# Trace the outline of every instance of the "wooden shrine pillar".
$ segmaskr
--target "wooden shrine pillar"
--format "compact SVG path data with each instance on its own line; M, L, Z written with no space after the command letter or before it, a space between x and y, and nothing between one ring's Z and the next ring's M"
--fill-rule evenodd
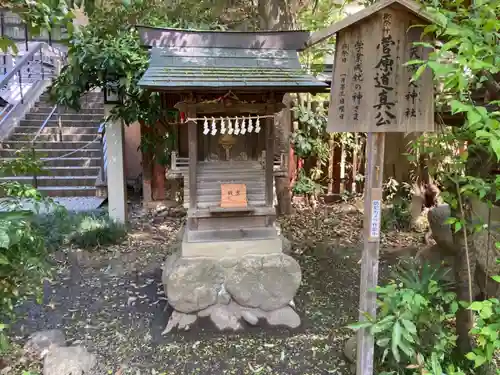
M196 209L197 205L197 175L198 153L198 134L197 123L194 119L193 121L188 121L188 133L189 155L189 209ZM193 105L189 105L187 111L187 118L196 118L196 109ZM191 222L187 225L193 229L197 227L197 219L191 219Z
M270 117L266 119L266 125L265 129L266 135L265 139L266 143L266 148L265 173L265 198L266 206L273 206L274 202L274 157L275 135L274 117ZM273 102L269 107L267 111L268 114L275 114L275 106Z

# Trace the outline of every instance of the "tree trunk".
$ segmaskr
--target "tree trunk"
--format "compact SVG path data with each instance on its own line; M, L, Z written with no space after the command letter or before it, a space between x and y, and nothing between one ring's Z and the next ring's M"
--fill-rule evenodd
M259 0L258 7L260 26L260 30L290 30L294 28L295 22L294 15L296 14L293 4L297 1L277 0ZM285 95L283 102L287 107L278 115L280 128L276 132L276 138L277 150L289 156L290 149L291 115L291 99L290 95ZM290 183L290 176L285 176L281 177L275 177L275 186L278 205L278 215L289 214L292 212L292 201ZM287 156L288 163L293 162Z
M467 301L471 302L472 298L475 294L472 285L474 285L474 281L472 278L475 273L476 263L475 250L472 238L472 233L468 232L467 245L467 250L463 229L453 234L453 243L456 250L455 255L454 266L457 296L459 301ZM460 354L464 355L472 350L472 342L469 333L473 325L473 318L472 311L462 308L460 308L456 316L456 323L458 339L457 342L457 348ZM452 217L461 217L460 212L452 212ZM467 220L469 223L470 214L466 214Z

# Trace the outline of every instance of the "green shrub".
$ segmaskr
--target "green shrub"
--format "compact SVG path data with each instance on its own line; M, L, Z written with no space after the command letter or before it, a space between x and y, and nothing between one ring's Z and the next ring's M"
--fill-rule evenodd
M43 279L49 275L50 271L46 260L47 250L43 233L34 224L35 213L42 204L51 204L50 200L46 199L32 186L10 181L4 181L0 183L1 208L0 217L0 352L7 350L6 322L12 322L15 318L14 309L16 305L30 297L41 297ZM20 154L18 159L6 162L0 160L0 175L10 175L14 176L39 172L41 166L29 156ZM23 207L33 207L28 209Z
M37 218L37 225L45 235L49 248L56 249L63 245L74 245L85 249L114 244L120 242L126 235L126 227L111 220L105 211L85 212L69 212L65 210L55 210L55 211Z
M117 243L123 239L126 235L126 227L112 220L107 216L100 216L89 214L91 215L81 215L77 216L76 225L75 230L70 235L68 239L70 243L82 248L92 248L98 246L103 246Z
M374 335L376 344L375 351L376 363L379 373L405 375L413 375L425 373L436 375L443 375L443 371L449 375L457 375L461 373L452 359L452 354L456 344L456 335L453 321L459 305L455 294L450 291L450 284L445 281L446 272L439 268L428 264L421 266L414 264L399 267L394 275L394 280L384 286L377 287L379 309L375 319L367 315L367 320L351 325L351 329L367 328Z

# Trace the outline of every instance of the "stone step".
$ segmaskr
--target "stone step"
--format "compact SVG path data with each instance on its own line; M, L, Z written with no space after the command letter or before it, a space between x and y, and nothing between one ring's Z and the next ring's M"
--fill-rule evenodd
M63 123L66 121L76 120L96 122L102 122L104 119L104 113L100 114L99 113L95 114L93 110L92 113L61 113L60 116ZM26 114L25 119L28 120L36 120L41 122L45 121L50 113L45 113L35 112ZM53 114L51 117L52 121L57 119L57 114Z
M92 176L51 176L44 175L36 177L38 187L62 187L85 186L94 186L98 175ZM34 184L34 176L8 176L6 177L0 177L0 182L5 181L13 181L26 184Z
M104 107L103 103L95 103L89 102L91 103L82 103L81 108L80 106L80 111L76 112L75 110L67 108L60 109L60 113L78 113L82 111L86 111L91 110L98 113L104 113ZM37 102L32 108L29 112L36 112L40 110L46 111L48 113L52 112L54 105L47 103L41 102Z
M5 149L29 149L33 147L36 149L42 149L65 150L75 150L87 146L85 149L90 150L101 150L102 148L100 141L93 142L66 141L62 142L56 141L40 141L37 139L32 145L32 141L10 141L2 142L2 147Z
M231 229L203 230L196 231L188 230L186 234L188 242L232 241L247 240L272 239L277 237L276 228L272 226L268 227L259 227L253 228Z
M60 109L60 114L75 115L95 115L104 116L104 107L96 109L97 108L88 108L82 107L79 112L74 110L66 108ZM51 112L54 107L49 107L39 106L37 107L35 106L31 108L29 113L34 114L45 115L45 119Z
M100 158L102 155L102 151L97 149L69 150L71 149L35 149L36 157L45 158L59 158L73 151L76 151L66 157L79 158L83 158L87 157L94 158ZM0 149L0 157L2 158L6 157L9 158L16 157L16 154L21 150L11 149Z
M70 157L72 156L61 159L54 159L40 158L40 160L44 166L49 167L79 167L84 168L91 167L89 168L96 167L100 167L101 163L101 158L99 157L91 158L93 157ZM7 161L13 160L18 158L12 157L8 157L6 158L2 158L2 160Z
M63 197L92 196L96 196L97 189L93 186L61 186L57 187L39 187L38 189L43 195L53 197Z
M42 175L59 176L97 176L100 170L100 166L83 167L81 166L44 166L41 171Z
M61 125L61 127L96 127L98 128L101 122L99 121L91 122L93 121L75 120L65 120ZM40 128L44 121L36 120L20 120L20 126L22 127L26 126L31 127L36 127ZM59 122L56 120L50 120L46 123L46 127L59 127Z
M92 127L88 126L84 127L46 127L41 131L40 135L57 135L61 132L64 137L64 135L79 134L87 134L97 136L99 127L97 126ZM25 126L21 127L16 127L16 128L13 134L31 134L36 133L40 130L40 126Z
M61 137L63 142L82 142L87 143L92 141L100 135L91 133L93 134L63 134ZM59 142L60 135L57 131L52 134L40 134L37 138L37 142ZM15 133L10 137L9 141L31 141L36 133ZM100 142L95 142L100 144Z

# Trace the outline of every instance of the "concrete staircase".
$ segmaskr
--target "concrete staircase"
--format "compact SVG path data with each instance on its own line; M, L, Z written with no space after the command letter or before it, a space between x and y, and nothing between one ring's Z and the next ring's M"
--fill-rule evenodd
M102 150L98 132L99 126L104 117L104 107L102 93L89 93L82 100L82 108L79 113L68 109L60 109L60 124L56 112L51 116L35 141L32 146L32 141L44 122L55 107L47 101L45 93L15 129L6 141L2 142L0 153L0 158L4 160L11 160L19 156L19 151L31 152L34 147L36 156L44 162L43 173L36 177L36 183L39 190L46 195L54 197L65 197L96 196L96 180L99 174L102 161ZM0 177L0 181L5 180L17 181L28 184L35 184L34 176L6 176Z

